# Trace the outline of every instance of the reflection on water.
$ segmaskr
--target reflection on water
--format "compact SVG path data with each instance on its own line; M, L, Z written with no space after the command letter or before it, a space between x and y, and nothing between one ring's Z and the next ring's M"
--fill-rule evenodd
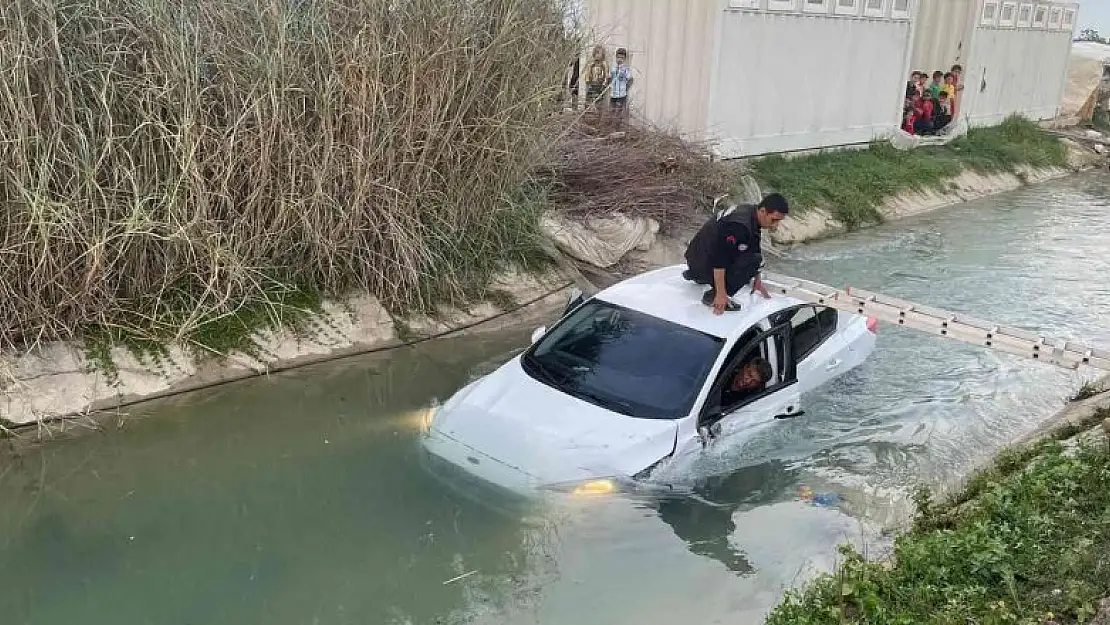
M420 409L508 359L526 344L531 328L493 337L459 338L222 387L133 409L119 429L0 456L0 611L6 624L396 624L590 624L756 623L787 587L833 565L840 541L883 548L882 526L899 518L916 483L948 481L965 473L1000 446L1038 426L1084 380L1084 376L883 325L875 353L865 365L806 397L806 416L707 449L675 482L679 492L670 497L561 498L500 507L484 492L465 498L421 468L416 440ZM1056 335L1110 345L1110 185L1105 178L1085 176L795 250L772 269L825 282L862 287ZM797 499L801 485L840 495L839 505L816 506Z
M699 479L692 489L692 495L661 499L654 505L660 520L669 525L676 535L688 544L693 553L715 559L737 574L744 575L755 572L747 557L730 542L737 528L733 517L737 511L782 501L798 482L798 474L781 461L771 461L760 465L743 467L731 473Z

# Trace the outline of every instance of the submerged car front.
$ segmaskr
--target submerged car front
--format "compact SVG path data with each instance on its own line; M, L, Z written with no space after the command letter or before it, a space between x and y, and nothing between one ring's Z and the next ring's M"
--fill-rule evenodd
M430 415L423 446L432 459L514 493L531 495L543 490L562 490L581 493L608 492L625 487L634 477L674 453L680 420L687 418L724 344L721 339L595 298L577 309L526 351L460 391Z

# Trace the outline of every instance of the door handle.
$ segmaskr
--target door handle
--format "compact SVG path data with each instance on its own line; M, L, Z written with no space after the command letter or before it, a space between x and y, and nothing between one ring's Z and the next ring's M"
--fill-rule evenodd
M833 360L827 365L826 369L828 370L832 370L837 368L840 366L841 362L840 360Z
M805 415L805 411L799 411L797 412L787 413L776 415L773 419L779 420L783 420L790 419L798 417Z

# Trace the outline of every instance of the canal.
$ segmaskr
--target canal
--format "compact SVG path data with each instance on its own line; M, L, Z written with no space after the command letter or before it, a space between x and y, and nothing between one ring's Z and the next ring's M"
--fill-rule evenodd
M1089 377L884 325L874 355L863 366L806 399L806 417L783 423L738 446L715 446L681 479L698 495L668 500L591 499L504 510L459 496L428 475L417 463L418 410L434 398L446 398L474 374L502 362L526 344L531 328L486 337L461 337L295 371L129 408L102 431L0 455L0 619L13 625L249 625L536 623L559 625L757 623L786 587L832 564L840 541L881 550L888 527L904 515L915 484L955 481L1002 446L1042 424ZM1110 345L1110 178L1092 175L1055 182L795 250L773 270L835 284L858 286L1043 332ZM801 486L838 495L839 505L813 506L797 499Z

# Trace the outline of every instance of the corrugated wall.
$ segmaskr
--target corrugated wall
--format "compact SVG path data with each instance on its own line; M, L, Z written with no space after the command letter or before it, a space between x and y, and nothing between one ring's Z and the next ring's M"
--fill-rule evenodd
M900 124L900 101L905 89L911 23L906 20L734 10L725 11L711 102L710 127L719 137L721 154L726 158L861 143L889 134Z
M931 73L937 70L947 71L954 64L959 63L965 65L972 32L970 27L974 9L980 0L919 0L920 8L917 16L914 43L911 58L911 70L921 70Z
M965 83L965 92L974 91L968 102L972 125L983 125L999 122L1009 115L1018 113L1037 121L1055 118L1060 107L1069 56L1071 33L981 29L976 35Z
M965 91L966 111L973 125L986 125L996 123L1013 114L1020 114L1036 121L1051 119L1058 115L1067 78L1067 69L1071 45L1072 31L1060 18L1064 10L1077 11L1078 3L1020 2L989 0L978 0L978 10L974 17L975 31L965 73ZM1003 16L1008 15L1019 16L1021 6L1030 6L1035 10L1044 7L1047 17L1042 24L1019 25L1018 17L1008 23ZM995 4L995 19L988 19L983 11L984 6ZM1007 5L1015 5L1013 13L1001 11Z
M696 138L703 138L707 124L710 72L715 21L719 5L717 0L586 0L585 6L589 25L595 40L606 45L611 67L614 52L619 47L628 48L635 79L630 101L635 111L657 125L680 131Z

